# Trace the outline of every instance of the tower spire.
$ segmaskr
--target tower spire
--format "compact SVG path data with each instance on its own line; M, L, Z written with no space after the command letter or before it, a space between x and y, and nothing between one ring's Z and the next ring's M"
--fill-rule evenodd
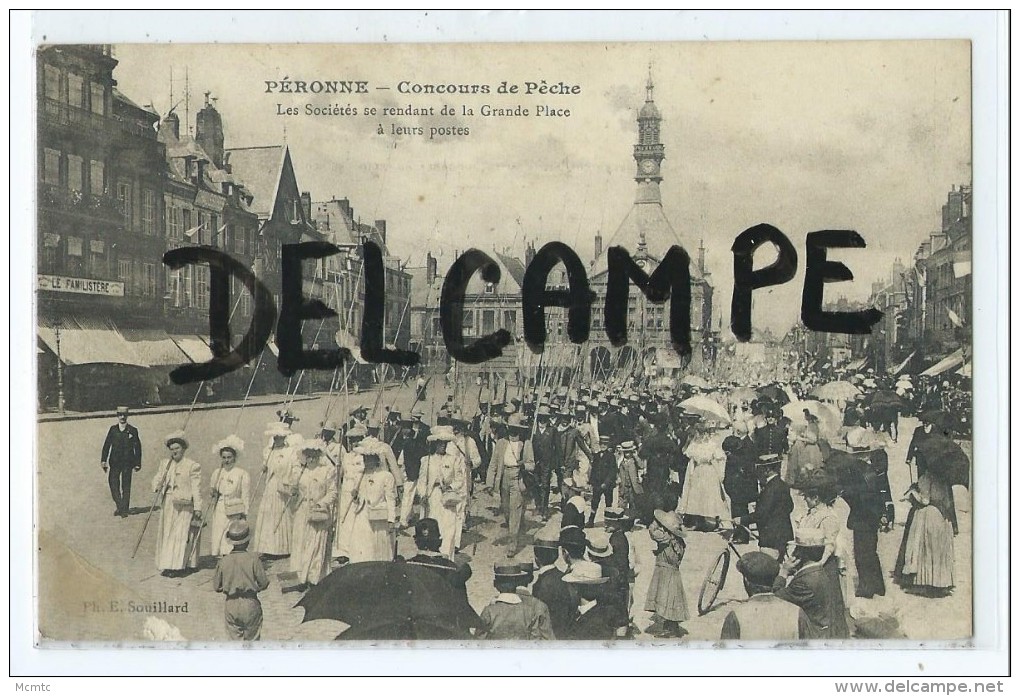
M652 64L650 60L648 67L648 75L646 83L646 102L653 102L653 94L654 86L652 78Z

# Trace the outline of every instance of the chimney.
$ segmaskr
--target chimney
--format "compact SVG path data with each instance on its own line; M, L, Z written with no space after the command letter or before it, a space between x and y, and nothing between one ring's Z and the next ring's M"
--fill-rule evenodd
M175 112L171 111L163 120L160 130L167 129L175 140L180 140L180 122L179 118Z
M376 220L375 225L384 246L386 243L386 220Z
M525 253L525 269L529 266L536 254L533 242L529 242L526 248Z
M301 200L301 204L306 222L312 223L311 202L312 204L310 192L303 192L300 194Z
M353 220L353 211L350 205L349 200L345 198L338 201L339 206L342 213L346 218Z
M703 237L699 243L698 261L698 265L699 275L703 277L705 274L705 249L703 241Z
M210 101L210 93L206 92L205 96L206 100L204 107L198 113L196 119L196 126L195 139L198 144L210 157L212 162L218 168L222 168L224 153L224 139L222 118Z
M595 244L595 249L594 254L595 258L599 258L602 254L603 248L603 239L601 233L597 231L594 242Z
M198 159L196 163L196 177L194 181L195 185L201 186L204 180L204 177L206 166L209 163L208 160L202 159Z
M427 252L426 261L426 285L431 286L434 282L438 274L437 259L432 256L430 252Z

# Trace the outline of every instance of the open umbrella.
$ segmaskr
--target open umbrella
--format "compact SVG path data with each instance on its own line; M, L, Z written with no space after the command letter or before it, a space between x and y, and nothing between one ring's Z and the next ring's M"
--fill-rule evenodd
M783 414L790 420L793 425L806 425L806 419L803 413L805 409L819 419L819 431L826 439L831 440L837 436L842 423L842 417L838 409L830 404L812 400L791 402L782 408Z
M896 392L888 390L879 390L867 396L863 402L866 406L875 407L888 407L903 408L905 404L900 396Z
M725 408L714 400L704 395L697 395L680 402L679 406L685 411L692 414L697 415L708 420L715 420L725 423L730 423L730 418Z
M469 628L480 626L480 621L464 594L454 589L441 574L427 567L399 561L353 563L337 569L308 591L297 605L305 610L304 621L323 619L337 620L351 625L344 637L383 640L407 640L439 637L469 637Z
M770 400L780 406L787 404L790 400L789 396L783 388L777 385L773 384L762 387L757 390L758 394L762 397Z
M847 401L859 396L861 392L856 386L846 381L834 381L817 387L811 391L811 395L823 400L836 401Z
M946 481L951 485L958 485L970 488L970 461L966 454L958 444L950 438L936 435L926 438L918 445L918 459L925 462L929 470L935 475Z

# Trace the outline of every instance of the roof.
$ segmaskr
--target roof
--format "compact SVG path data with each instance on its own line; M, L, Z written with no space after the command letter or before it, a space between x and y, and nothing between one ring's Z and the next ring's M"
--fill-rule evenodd
M640 256L654 260L658 262L663 258L670 247L674 245L684 247L679 236L666 217L660 202L650 191L642 191L644 187L655 186L655 194L658 194L658 184L652 183L639 184L639 199L630 210L614 234L608 240L602 253L593 261L589 270L590 277L596 277L608 271L607 253L610 246L622 246L636 258ZM692 262L690 268L692 278L697 278L699 274L696 264Z
M157 117L158 119L158 113L150 106L144 107L140 106L115 87L113 89L113 98L129 106Z
M404 268L411 277L411 307L438 307L447 269L441 269L431 285L426 283L427 272L426 267ZM496 261L500 271L500 281L497 287L500 295L520 295L522 291L524 267L521 261L513 257L493 251L485 252ZM469 281L466 293L468 296L484 294L486 284L479 273L475 273Z
M271 217L276 198L284 161L288 146L281 145L255 147L226 149L224 158L232 173L244 186L254 199L251 206L252 211L261 217Z

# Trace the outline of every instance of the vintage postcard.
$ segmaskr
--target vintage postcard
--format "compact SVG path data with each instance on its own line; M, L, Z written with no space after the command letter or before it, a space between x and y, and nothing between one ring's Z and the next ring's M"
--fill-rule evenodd
M526 647L558 642L859 647L877 641L967 646L974 635L974 511L973 462L971 42L963 40L481 44L39 44L36 53L37 644L270 641L509 643Z

